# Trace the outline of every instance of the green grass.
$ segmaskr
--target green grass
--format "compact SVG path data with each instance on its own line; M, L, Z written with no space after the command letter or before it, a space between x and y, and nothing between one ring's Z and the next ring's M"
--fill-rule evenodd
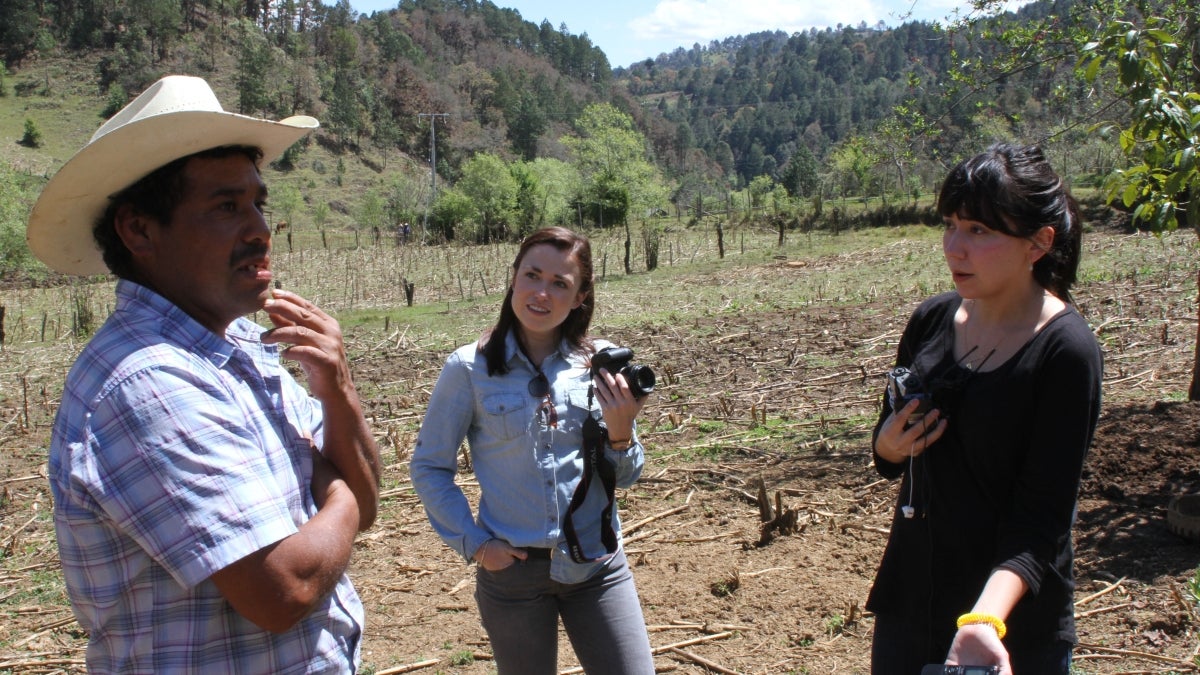
M805 314L811 306L859 306L863 312L903 315L923 297L952 287L940 255L940 228L913 226L845 231L836 235L827 232L793 233L779 248L775 231L739 225L727 227L727 255L718 258L714 229L673 227L664 232L663 247L676 253L660 256L660 267L646 273L637 241L640 226L634 226L633 274L623 272L624 231L589 231L597 264L597 304L592 333L605 336L675 327L696 340L724 339L721 317L763 312L794 313L798 331L807 329ZM290 252L276 250L274 268L283 285L308 297L341 320L351 354L400 341L411 348L443 354L476 338L494 322L516 248L511 244L484 246L398 246L388 242L355 249L296 248ZM1090 308L1096 316L1126 311L1125 304L1139 303L1142 317L1161 321L1169 314L1170 300L1154 286L1166 271L1177 279L1175 292L1194 295L1196 238L1191 232L1175 232L1158 237L1146 234L1086 238L1079 288L1112 282L1145 284L1145 292L1118 296L1114 308ZM13 288L5 291L7 346L23 349L51 345L73 352L81 347L88 332L78 333L80 307L92 315L92 331L112 310L112 281L78 278L67 285L38 288ZM62 375L39 364L29 372L31 387L47 386L52 397ZM796 354L796 367L824 368L833 365L827 356ZM406 306L402 280L416 284L415 306ZM4 389L10 399L19 389Z
M42 65L7 78L8 95L0 98L0 138L13 165L22 172L43 176L54 172L86 142L103 121L99 115L104 102L94 88L76 84L79 65L70 59L46 59ZM27 148L16 143L23 135L25 119L32 119L42 133L42 145L38 148ZM15 85L24 82L35 83L33 94L18 97Z
M833 637L841 633L845 627L845 617L840 614L836 614L826 618L824 622L824 628L827 635Z
M694 462L700 460L705 460L718 461L728 457L733 454L731 450L722 446L719 442L714 444L704 444L677 450L669 454L677 455L686 462ZM652 457L658 454L667 454L652 452L649 453Z
M419 342L441 351L473 339L495 319L496 305L504 292L515 248L511 245L475 246L397 247L386 244L350 250L304 250L276 253L274 267L282 286L299 292L337 316L348 334L377 335L400 329ZM852 256L889 258L887 249L874 254L882 240L886 249L927 245L935 231L924 228L913 230L925 240L883 238L877 231L814 235L823 242L810 251L775 247L773 232L744 228L748 252L717 259L712 231L690 230L669 233L678 247L697 250L691 261L661 266L653 272L636 271L629 275L610 263L606 277L598 279L595 324L599 330L651 323L682 324L735 312L802 309L814 299L838 296L843 303L859 301L861 296L892 292L892 288L868 285L863 293L851 289L864 287L861 277L872 269L855 271L833 270L820 273L764 274L744 284L727 282L730 271L745 270L750 274L777 255L787 255L789 260L817 260L826 247L849 249ZM74 322L74 309L81 301L102 319L111 309L111 281L78 281L72 286L17 290L7 297L9 334L16 341L56 340L71 332ZM591 233L595 254L611 253L622 249L623 233L605 231ZM407 308L400 280L407 279L416 285L415 305ZM913 272L888 275L893 280L917 275L935 278L930 271L919 269Z
M8 596L4 602L0 604L0 616L15 608L32 605L68 607L65 585L61 572L55 568L34 570L28 577L31 583L22 585L14 595ZM27 562L34 559L37 551L29 550L14 551L14 556L7 559L6 567L19 568L19 561ZM0 645L5 644L4 636L0 636ZM22 636L7 636L13 638Z

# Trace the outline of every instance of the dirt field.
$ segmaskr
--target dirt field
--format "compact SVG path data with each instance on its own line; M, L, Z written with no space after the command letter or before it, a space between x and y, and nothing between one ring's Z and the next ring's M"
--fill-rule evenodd
M859 304L814 301L802 309L717 313L693 324L645 323L610 334L658 372L661 385L638 424L650 453L641 482L620 496L626 548L637 580L660 673L866 673L873 622L861 610L886 538L897 485L881 481L872 468L867 441L883 379L912 302ZM1086 464L1076 535L1080 647L1075 651L1077 673L1195 673L1200 615L1185 586L1200 564L1200 547L1167 531L1164 512L1172 494L1200 491L1200 405L1180 401L1188 386L1196 333L1195 259L1153 281L1140 277L1081 286L1076 299L1103 342L1106 360L1105 403L1094 447ZM382 393L368 401L386 460L385 502L378 525L360 538L351 572L368 614L364 672L494 673L473 601L473 573L431 531L408 482L407 459L415 426L445 353L396 343L404 349L361 344L355 355L356 378ZM18 344L0 353L4 390L0 397L0 612L7 630L0 637L0 672L80 672L86 638L63 603L44 476L45 447L55 391L43 382L22 383L20 360L31 354ZM841 256L799 266L780 261L753 268L720 270L677 281L699 285L753 283L756 276L817 274L857 261ZM762 542L758 493L761 485L771 502L796 513L799 531ZM564 673L577 665L564 637L560 661ZM384 382L411 383L391 394Z

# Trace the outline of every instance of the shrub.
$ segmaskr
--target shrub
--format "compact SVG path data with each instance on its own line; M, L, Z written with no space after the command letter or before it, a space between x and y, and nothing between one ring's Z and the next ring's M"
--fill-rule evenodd
M31 118L26 118L24 125L24 134L20 140L20 144L24 145L31 148L36 148L42 146L42 135L35 122Z
M111 85L109 89L104 109L101 111L100 116L106 120L114 115L122 109L128 101L128 97L125 91L119 85Z
M4 162L0 162L0 276L27 274L37 266L25 241L25 221L34 200L33 188L23 184L21 177Z

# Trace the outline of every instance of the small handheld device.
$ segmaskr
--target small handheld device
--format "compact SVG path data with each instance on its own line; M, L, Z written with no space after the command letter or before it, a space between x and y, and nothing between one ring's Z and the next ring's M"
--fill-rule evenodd
M999 666L954 665L930 664L923 667L920 675L999 675L1000 671Z
M908 421L909 425L917 423L932 407L932 397L927 393L923 391L923 385L916 373L903 366L897 366L888 372L887 394L889 403L893 411L898 411L915 399L920 402L916 410L910 414Z

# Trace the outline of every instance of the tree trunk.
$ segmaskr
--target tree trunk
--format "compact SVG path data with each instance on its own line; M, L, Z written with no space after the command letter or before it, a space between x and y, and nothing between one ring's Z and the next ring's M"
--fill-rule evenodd
M412 307L413 305L415 288L415 284L409 281L405 278L402 278L402 285L406 300L407 306Z
M1200 401L1200 323L1198 323L1194 354L1192 378L1188 393L1188 401ZM1198 287L1197 308L1198 316L1200 316L1200 287ZM1197 275L1198 282L1200 280L1200 271Z
M624 265L625 275L631 275L631 232L627 221L625 225L626 233L626 237L624 243Z

